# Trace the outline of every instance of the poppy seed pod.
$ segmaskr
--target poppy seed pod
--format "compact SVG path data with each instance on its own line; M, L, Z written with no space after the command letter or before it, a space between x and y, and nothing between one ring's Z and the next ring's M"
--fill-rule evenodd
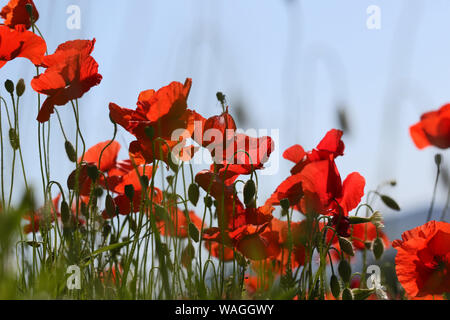
M132 201L134 196L135 190L133 185L131 184L129 184L124 187L125 194L128 198L131 202Z
M90 179L94 182L97 180L99 173L99 172L96 165L91 164L87 166L87 173Z
M288 211L290 206L289 199L287 198L280 200L280 204L283 210Z
M143 189L145 189L148 187L149 181L149 177L147 175L143 175L141 176L140 177L140 182Z
M434 160L435 160L435 164L439 167L441 163L442 159L442 155L438 153L437 155L436 153Z
M10 80L9 79L5 81L4 85L6 90L11 94L13 94L14 90L14 83Z
M24 81L24 79L21 79L17 82L16 87L16 93L18 97L20 97L22 96L24 92L26 87Z

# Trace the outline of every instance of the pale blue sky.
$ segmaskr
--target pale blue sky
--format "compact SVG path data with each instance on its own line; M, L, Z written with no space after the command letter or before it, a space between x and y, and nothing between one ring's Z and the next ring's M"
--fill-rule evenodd
M338 0L227 0L155 1L133 0L124 1L102 0L35 0L40 16L38 23L52 54L58 44L71 39L98 39L93 53L104 81L80 99L81 125L88 146L110 138L113 130L108 117L108 103L112 101L124 107L134 108L139 91L163 86L174 80L183 82L186 77L194 78L188 105L207 117L221 112L214 94L220 90L228 96L231 114L235 114L235 105L242 105L248 121L237 123L242 128L280 129L280 143L275 147L281 162L278 175L261 177L260 199L265 199L288 174L291 164L281 159L281 152L297 142L309 150L315 146L329 129L337 126L336 106L343 104L347 106L352 131L344 137L347 152L337 163L343 178L352 171L359 171L367 180L366 192L387 179L397 179L397 187L389 191L405 210L429 205L435 173L433 158L436 149L417 150L409 137L408 127L419 119L422 113L450 101L450 36L450 1L398 0L394 1ZM39 165L37 159L35 95L29 86L21 107L21 129L26 168L35 173L33 183L40 187ZM64 183L73 166L65 159L62 137L54 119L52 138L52 178ZM3 80L24 77L28 86L35 69L26 61L20 59L7 64L1 71ZM67 7L74 4L81 8L81 30L70 30L66 27ZM381 30L369 30L366 26L368 5L378 5L381 10ZM70 107L58 107L71 137L74 137L73 116ZM122 157L126 156L126 144L133 137L120 128L117 140L123 144ZM445 202L445 193L441 185L438 202ZM449 153L443 151L445 162ZM388 210L380 204L380 209Z

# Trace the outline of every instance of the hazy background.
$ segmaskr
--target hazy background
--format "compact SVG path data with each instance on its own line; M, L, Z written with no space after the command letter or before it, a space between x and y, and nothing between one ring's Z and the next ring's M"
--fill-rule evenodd
M415 147L409 135L409 126L418 121L422 113L450 101L450 18L450 2L446 0L387 0L383 1L349 0L183 0L146 1L142 0L115 1L111 0L34 0L41 16L37 23L47 43L49 53L53 53L58 44L73 39L97 39L93 55L98 62L103 81L99 86L93 88L80 100L81 126L88 147L112 137L113 128L109 120L108 102L114 102L124 107L134 108L140 91L159 88L175 80L183 83L186 77L193 77L193 85L188 102L189 106L206 117L222 112L214 94L220 90L227 95L231 111L240 128L279 129L280 140L273 155L280 158L279 174L260 177L260 200L265 200L288 174L292 164L280 157L285 148L297 143L310 151L330 128L340 128L338 110L345 110L350 128L343 137L346 146L345 155L337 161L343 179L351 171L359 171L367 180L366 192L387 180L397 180L397 186L385 191L396 199L402 208L402 213L393 213L379 202L377 207L387 214L389 235L395 237L408 228L425 222L427 209L431 198L435 174L434 155L438 150L433 148L420 151ZM26 78L27 90L21 104L20 123L26 170L34 174L32 181L39 191L41 181L37 149L36 95L29 85L35 71L27 60L17 59L1 69L1 80ZM65 157L62 136L54 114L52 118L51 163L51 178L64 183L73 166ZM372 4L381 8L381 30L369 30L365 24L369 16L365 11ZM81 8L81 29L67 29L66 22L70 15L65 12L70 4ZM75 130L72 109L67 106L58 108L69 136L73 142ZM117 139L122 145L121 159L126 157L127 144L133 137L120 127ZM441 208L446 198L447 186L440 184L436 205ZM24 185L17 183L15 197L19 197ZM16 182L21 180L21 171L17 170ZM447 164L447 151L441 151ZM439 218L441 210L437 210L434 217Z

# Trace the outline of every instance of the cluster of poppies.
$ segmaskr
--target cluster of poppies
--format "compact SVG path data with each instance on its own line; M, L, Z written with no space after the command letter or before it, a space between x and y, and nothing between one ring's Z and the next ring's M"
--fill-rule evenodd
M157 90L140 91L135 109L123 108L112 102L108 106L113 125L119 125L135 137L128 147L129 159L117 160L121 146L114 140L98 143L77 159L77 169L68 176L67 186L78 193L77 201L70 210L60 193L50 205L50 218L44 219L44 207L26 218L31 222L23 228L26 233L41 231L47 225L62 218L64 224L82 226L87 222L77 213L78 207L88 207L99 188L106 192L105 206L101 211L101 219L107 221L119 215L127 216L144 210L154 220L161 236L187 238L195 232L211 255L225 262L245 257L256 273L265 272L282 275L292 270L298 269L313 259L311 245L317 242L317 235L323 238L330 251L328 263L349 258L354 255L354 251L388 247L391 243L382 231L382 217L377 211L367 218L349 214L359 207L364 194L365 180L358 172L352 172L342 181L335 159L344 155L343 131L331 129L312 151L305 151L301 145L295 145L284 151L283 157L293 163L290 174L263 204L258 206L256 174L263 168L276 146L270 137L253 137L239 133L222 93L217 93L224 112L207 118L188 107L188 97L193 81L188 78L184 83L173 82ZM34 24L40 16L32 0L11 0L0 13L4 21L0 28L0 67L19 56L46 70L32 79L31 86L37 92L47 96L37 116L39 123L47 122L57 106L61 106L80 98L102 80L97 63L92 56L95 40L73 40L59 45L53 54L48 55L45 41L34 33ZM425 225L404 233L401 240L393 241L392 246L398 250L396 265L398 278L410 298L442 294L450 291L450 228L448 223L431 221ZM214 161L210 167L197 173L189 189L189 200L196 207L201 187L205 193L205 206L215 213L217 225L206 226L204 217L199 217L194 211L179 207L178 197L156 187L154 177L159 164L164 164L177 174L179 166L174 158L190 160L201 147L207 149ZM419 123L410 128L412 137L419 149L431 145L441 148L450 148L450 104L439 110L425 114ZM236 186L243 176L248 177L241 195ZM245 283L256 290L255 278L249 277ZM293 212L299 212L304 218L292 222ZM167 216L157 214L160 207L166 208ZM215 134L205 139L205 133L214 130ZM191 145L186 145L187 138L195 142ZM182 135L173 135L181 129Z

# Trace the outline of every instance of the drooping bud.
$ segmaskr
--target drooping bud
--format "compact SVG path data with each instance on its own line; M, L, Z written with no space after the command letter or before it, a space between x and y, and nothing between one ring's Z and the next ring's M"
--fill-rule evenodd
M256 186L253 180L249 180L245 183L243 191L244 197L244 202L247 206L248 205L254 200L254 198L256 191Z
M196 242L200 241L199 240L199 231L195 225L191 222L188 227L189 231L189 234L192 240L194 240Z
M353 296L353 300L365 300L371 296L376 291L373 289L362 289L356 288L351 290Z
M126 196L127 196L130 201L132 201L134 196L135 190L133 185L131 184L127 184L129 185L125 185L124 190Z
M199 198L199 188L197 184L193 183L189 186L188 191L188 197L190 202L195 206L197 205Z
M351 267L348 261L344 259L342 260L341 260L338 266L338 271L340 276L343 281L343 282L348 283L350 279L351 275Z
M339 281L336 275L333 274L331 277L330 281L330 285L331 291L333 295L336 299L338 299L340 295L341 289Z
M65 143L65 147L66 153L70 161L75 163L77 160L77 158L75 150L73 146L70 141L66 140Z
M105 209L107 214L110 218L114 217L114 216L116 212L116 206L114 201L111 195L109 194L108 193L105 199Z
M60 207L61 212L61 216L63 223L63 224L67 224L69 222L70 218L70 210L67 202L66 201L62 201L61 204L61 209Z
M354 251L352 243L347 239L342 237L339 237L339 245L343 252L351 256L354 256Z
M379 260L384 252L384 244L381 238L377 237L374 241L372 246L372 250L375 258L377 260Z

